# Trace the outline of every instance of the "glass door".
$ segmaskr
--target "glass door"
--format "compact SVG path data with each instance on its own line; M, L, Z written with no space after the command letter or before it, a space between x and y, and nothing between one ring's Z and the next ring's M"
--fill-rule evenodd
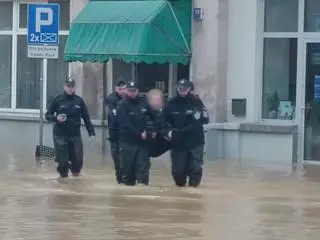
M306 46L305 79L305 97L304 95L305 100L304 111L304 160L309 161L320 161L320 42L307 42L305 46Z

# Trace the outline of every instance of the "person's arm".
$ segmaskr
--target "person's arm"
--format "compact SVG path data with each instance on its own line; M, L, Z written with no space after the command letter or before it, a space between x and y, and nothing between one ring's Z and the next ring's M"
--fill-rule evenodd
M197 96L198 103L201 110L201 120L202 124L208 124L210 120L209 117L208 111L201 99Z
M115 94L108 94L110 95L106 98L105 103L108 108L108 113L109 115L113 115L116 116L117 100L114 95Z
M172 123L171 108L172 104L169 99L167 104L163 110L163 122L161 130L161 134L165 139L170 138L169 133L171 132L172 134Z
M88 110L87 111L87 107L82 98L81 100L81 116L84 121L87 131L90 137L93 136L95 136L95 130L91 121Z
M131 123L129 118L127 114L126 108L126 104L125 101L122 101L117 109L118 115L118 121L119 121L121 126L127 131L128 131L133 135L141 137L142 133L138 127Z
M47 112L45 114L45 119L48 121L52 122L56 122L57 120L55 115L56 113L57 103L56 99L53 99L50 103L47 109Z

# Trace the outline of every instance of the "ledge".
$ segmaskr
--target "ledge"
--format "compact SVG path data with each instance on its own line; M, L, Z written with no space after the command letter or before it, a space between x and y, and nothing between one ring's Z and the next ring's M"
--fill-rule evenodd
M204 126L206 131L213 129L213 130L246 132L257 133L271 133L288 134L297 132L297 125L293 124L277 124L255 123L211 123ZM0 112L0 120L32 122L39 122L39 113L17 112ZM107 125L107 121L97 120L92 120L93 126L98 127L103 125ZM48 122L44 120L45 123L49 123Z
M254 123L218 123L216 124L209 124L205 126L205 129L208 130L212 129L216 130L237 131L242 132L261 133L274 133L285 134L289 134L297 132L298 128L297 125L293 124L276 124Z
M0 112L0 120L10 121L14 121L33 122L39 122L39 113L30 113L12 112ZM97 127L108 124L107 123L107 121L102 122L102 120L93 120L92 118L92 124L96 127ZM44 123L49 124L51 123L49 122L44 119ZM84 125L83 121L82 124L83 125Z

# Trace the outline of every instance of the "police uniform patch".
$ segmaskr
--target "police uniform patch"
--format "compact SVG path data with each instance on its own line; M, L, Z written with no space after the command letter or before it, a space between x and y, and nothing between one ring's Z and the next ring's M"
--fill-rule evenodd
M202 114L204 118L208 118L209 116L207 111L206 110L204 111L203 112Z
M200 112L196 112L194 115L194 118L197 120L199 120L201 116L201 113Z

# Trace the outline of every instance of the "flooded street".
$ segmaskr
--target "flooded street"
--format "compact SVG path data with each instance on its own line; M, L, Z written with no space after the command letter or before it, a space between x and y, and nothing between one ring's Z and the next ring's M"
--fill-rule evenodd
M98 156L87 157L83 177L57 180L54 161L45 161L38 163L33 159L24 159L9 155L1 159L0 168L0 240L28 239L33 240L54 240L58 239L79 240L110 239L161 240L165 239L212 240L245 240L302 239L315 240L319 239L320 229L320 168L316 166L308 166L303 169L290 166L280 166L274 163L254 164L225 161L215 161L207 162L203 184L197 189L179 189L174 186L169 173L170 163L164 160L153 160L151 183L150 187L131 187L120 186L115 183L111 162Z

